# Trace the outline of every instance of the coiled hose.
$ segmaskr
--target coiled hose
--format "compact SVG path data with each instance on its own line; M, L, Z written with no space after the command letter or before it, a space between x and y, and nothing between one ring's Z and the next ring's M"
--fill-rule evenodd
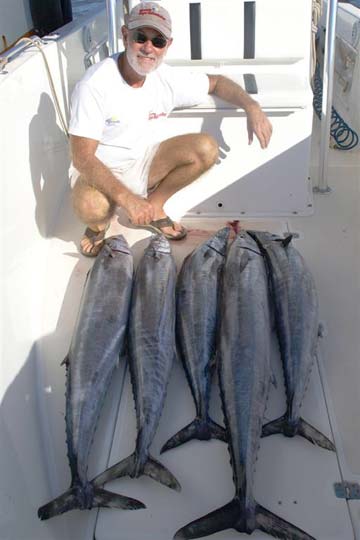
M330 135L335 140L335 148L343 150L349 150L355 148L359 141L358 134L353 130L348 125L337 112L333 106L332 108L331 115ZM321 118L322 104L322 90L323 86L320 74L320 67L318 62L313 79L313 95L314 93L313 106L318 117Z

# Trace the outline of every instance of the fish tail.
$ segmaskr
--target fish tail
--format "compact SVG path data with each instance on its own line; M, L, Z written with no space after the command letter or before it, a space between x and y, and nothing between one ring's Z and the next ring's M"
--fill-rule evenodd
M181 487L179 483L172 473L158 461L152 458L149 458L145 465L144 470L144 474L150 477L168 487L177 491L181 491Z
M42 506L38 509L38 516L40 520L46 520L71 510L79 507L76 495L75 489L71 488L63 494L46 504Z
M285 431L287 424L288 426L287 417L284 415L274 420L269 422L262 427L262 433L261 437L266 437L274 434L278 434L280 433L285 434Z
M287 540L290 538L293 540L315 540L315 538L296 526L269 511L257 503L255 510L255 528L260 530L276 538Z
M305 438L312 443L325 449L332 451L336 450L334 443L323 434L311 425L304 420L305 419L300 418L297 434Z
M226 442L226 432L224 428L210 419L204 420L196 418L195 420L186 426L169 439L163 446L160 453L162 453L166 451L177 447L193 439L203 440L218 439Z
M223 530L234 527L239 517L239 506L234 498L231 502L186 525L177 531L174 537L174 540L181 540L199 538L210 535Z
M90 509L96 507L110 507L131 510L145 508L144 504L137 500L98 488L93 488L90 498L88 494L84 495L79 487L73 487L58 497L38 509L38 517L42 520L46 520L74 509Z
M101 485L120 477L127 476L134 478L144 475L146 475L167 486L177 491L181 490L180 484L170 471L164 467L161 463L150 457L149 456L143 467L139 469L135 452L128 457L109 468L93 479L92 483L96 486Z
M100 486L108 482L121 477L126 476L134 476L135 464L135 454L131 454L131 455L110 467L100 474L95 477L92 481L93 486Z
M100 488L95 488L94 493L94 502L93 506L96 507L119 508L120 509L133 510L146 508L145 504L135 499L125 496Z
M263 426L262 431L262 438L274 434L283 433L285 436L292 437L299 434L313 444L331 451L335 451L335 445L328 438L315 428L304 420L305 419L300 418L296 425L292 426L289 422L288 417L285 415L270 422Z
M259 529L271 535L276 538L298 540L316 540L302 530L272 513L256 503L254 511L247 513L240 501L236 496L230 503L192 522L178 530L174 537L175 540L185 540L204 537L226 529L234 529L241 533L251 534L255 529Z

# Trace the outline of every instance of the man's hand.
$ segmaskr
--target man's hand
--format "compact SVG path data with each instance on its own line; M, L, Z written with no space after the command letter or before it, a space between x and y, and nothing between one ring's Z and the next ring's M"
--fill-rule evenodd
M149 201L142 197L138 195L130 193L127 193L124 197L120 202L120 206L124 209L132 223L137 225L141 225L150 223L154 218L154 211L153 207Z
M264 149L268 146L272 133L272 126L270 122L265 114L257 103L253 103L246 109L247 119L248 141L250 145L253 141L254 132L260 143L261 148Z

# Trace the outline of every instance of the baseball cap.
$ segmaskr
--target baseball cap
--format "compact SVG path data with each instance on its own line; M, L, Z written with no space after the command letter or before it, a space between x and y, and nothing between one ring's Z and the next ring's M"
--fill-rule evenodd
M167 10L155 2L141 2L134 7L130 12L127 18L126 24L129 29L133 29L146 26L156 29L168 39L171 37L171 17Z

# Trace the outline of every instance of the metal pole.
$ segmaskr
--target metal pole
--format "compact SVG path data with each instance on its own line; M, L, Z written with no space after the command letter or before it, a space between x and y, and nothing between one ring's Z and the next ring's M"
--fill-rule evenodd
M108 28L109 56L118 52L117 26L116 7L116 0L106 0L106 5Z
M327 6L326 29L323 74L323 90L322 103L321 126L320 151L319 182L315 191L322 193L326 193L331 191L327 183L328 161L330 130L332 104L334 72L335 52L336 23L337 13L337 0L327 0Z

